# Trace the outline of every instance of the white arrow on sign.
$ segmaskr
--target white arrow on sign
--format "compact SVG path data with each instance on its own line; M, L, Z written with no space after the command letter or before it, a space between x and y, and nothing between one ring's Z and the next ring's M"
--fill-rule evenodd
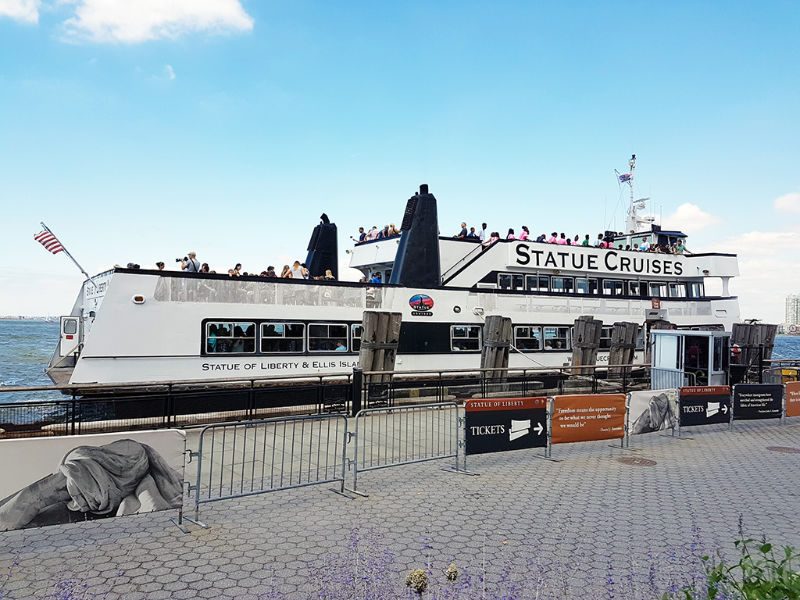
M539 421L538 423L537 421L537 427L533 428L533 430L537 432L538 435L541 435L544 429Z
M722 413L725 414L727 413L728 409L727 405L722 404L720 408Z

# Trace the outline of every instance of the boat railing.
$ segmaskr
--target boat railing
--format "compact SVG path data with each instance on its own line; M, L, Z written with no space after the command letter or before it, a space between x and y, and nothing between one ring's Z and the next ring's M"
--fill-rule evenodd
M624 392L634 389L647 389L650 384L649 365L572 366L499 369L460 369L405 371L352 371L327 374L203 380L154 381L129 383L15 387L0 387L0 437L32 437L46 435L65 435L176 427L188 428L218 422L236 421L302 414L354 414L363 408L461 400L470 398L535 396L570 393Z

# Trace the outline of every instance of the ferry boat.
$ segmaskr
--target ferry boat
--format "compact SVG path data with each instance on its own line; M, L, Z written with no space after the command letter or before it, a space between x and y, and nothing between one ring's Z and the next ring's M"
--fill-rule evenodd
M630 163L631 204L625 233L608 233L608 248L540 243L530 240L499 240L486 246L476 239L439 237L435 196L424 186L408 201L399 236L356 244L350 251L350 266L360 270L367 281L305 280L115 268L85 280L70 315L61 317L61 335L47 371L55 383L81 385L343 373L357 367L364 311L377 310L403 313L395 370L479 369L484 319L491 314L511 317L513 328L510 368L568 366L572 355L571 329L577 316L591 315L605 323L597 363L607 361L613 322L626 321L641 325L635 360L641 362L650 324L667 320L679 328L730 330L739 317L738 299L729 292L731 279L738 275L737 255L717 253L673 254L625 250L644 243L670 245L687 237L679 231L665 231L638 214L644 202L633 198L634 156ZM324 219L313 231L306 262L312 277L337 272L337 227ZM721 280L720 295L708 295L705 284L711 279ZM368 282L377 273L386 284Z

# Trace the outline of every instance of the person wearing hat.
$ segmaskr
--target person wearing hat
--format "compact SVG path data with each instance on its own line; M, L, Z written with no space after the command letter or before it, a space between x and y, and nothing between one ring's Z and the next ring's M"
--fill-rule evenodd
M181 260L181 269L190 272L199 272L201 266L199 262L196 258L196 253L193 251L188 252L188 260Z

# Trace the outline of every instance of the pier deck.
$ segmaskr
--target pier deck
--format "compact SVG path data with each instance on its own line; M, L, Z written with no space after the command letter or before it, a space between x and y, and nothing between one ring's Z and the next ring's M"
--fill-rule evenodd
M202 507L201 518L212 527L184 535L169 522L170 512L0 534L0 589L11 598L44 598L66 580L76 581L83 598L260 598L277 589L286 598L317 598L320 587L342 584L321 582L331 554L349 557L344 562L354 568L352 532L359 530L361 566L376 565L385 558L385 578L401 587L407 569L432 566L435 579L452 562L473 575L473 584L484 572L490 589L498 589L509 579L520 580L531 591L541 575L540 597L607 597L610 584L618 597L633 597L633 586L646 597L659 597L665 586L646 594L648 581L700 570L690 557L719 548L732 553L740 514L750 537L765 537L774 544L800 546L796 517L800 502L800 453L777 452L768 448L800 447L800 421L774 422L738 422L734 432L712 427L691 431L692 440L679 440L653 434L632 437L635 454L598 442L558 446L553 453L561 462L539 460L540 450L469 456L469 467L479 478L444 472L438 462L399 467L363 474L358 485L370 497L351 500L330 492L326 485L219 502ZM622 464L620 458L647 458L655 465ZM656 576L648 575L650 565L655 564Z

